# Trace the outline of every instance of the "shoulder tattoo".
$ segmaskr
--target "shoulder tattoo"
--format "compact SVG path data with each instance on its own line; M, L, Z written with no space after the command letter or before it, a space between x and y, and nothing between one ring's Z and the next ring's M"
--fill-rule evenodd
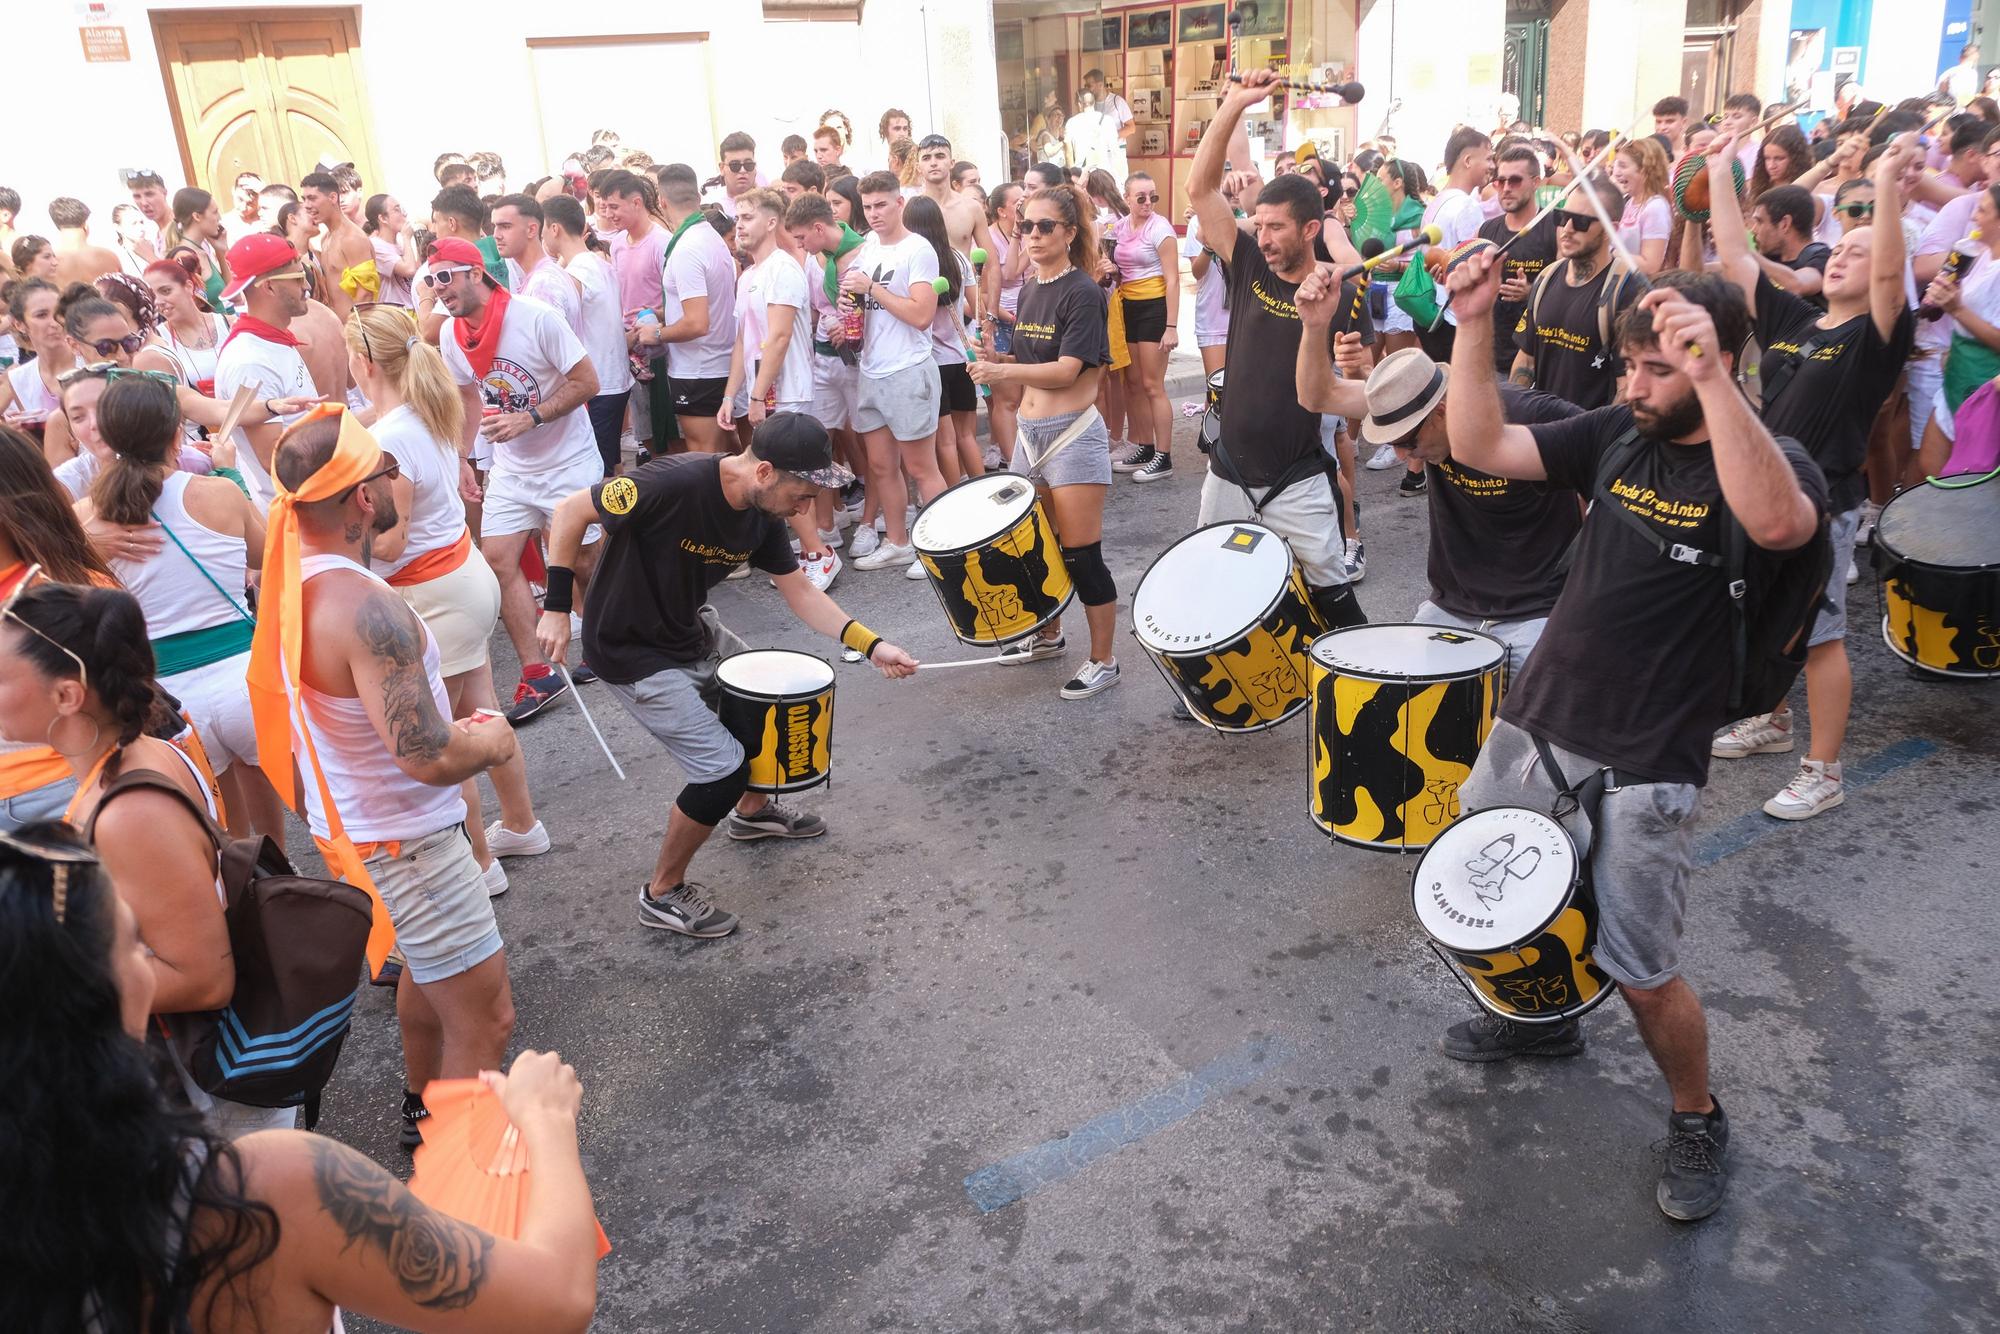
M383 713L396 757L428 762L436 760L447 748L451 739L449 724L439 715L424 665L423 629L412 612L394 593L378 592L368 597L357 610L357 629L365 649L382 664Z
M357 1245L380 1256L405 1294L418 1305L435 1310L459 1310L473 1304L485 1279L495 1239L479 1229L440 1214L415 1198L402 1183L355 1150L317 1135L311 1139L315 1185L321 1207L343 1235L342 1252Z

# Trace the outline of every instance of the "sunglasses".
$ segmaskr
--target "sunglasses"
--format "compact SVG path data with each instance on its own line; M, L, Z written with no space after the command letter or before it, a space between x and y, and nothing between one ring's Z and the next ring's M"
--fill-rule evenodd
M1023 219L1020 225L1022 230L1029 233L1040 235L1051 235L1066 225L1058 220L1041 218L1039 219Z
M1837 206L1835 211L1851 219L1857 219L1873 216L1876 206L1872 203L1855 202Z
M1517 187L1527 183L1531 178L1524 175L1502 175L1495 178L1498 185Z
M123 378L135 378L152 380L178 389L180 382L178 377L168 372L128 368L111 361L100 361L86 364L58 374L57 381L59 387L66 387L78 379L88 377L112 380Z
M1156 193L1138 193L1133 196L1134 202L1145 202L1150 203L1157 202L1160 196Z
M727 161L722 164L726 170L738 173L750 172L754 170L756 165L754 159Z
M101 357L109 357L122 348L127 355L134 355L147 344L144 335L135 332L118 338L90 340L80 339L75 340L85 348L93 350Z
M471 268L461 266L435 270L423 277L426 288L448 288L459 274L468 274L472 272Z
M408 317L411 323L413 335L416 330L416 319L414 313L409 308L393 302L374 300L354 303L351 309L356 315L363 311L378 308L384 308L394 310ZM356 322L354 326L363 342L365 355L370 364L376 364L377 360L373 354L372 347L365 325Z
M1590 214L1559 209L1553 211L1552 215L1555 225L1559 229L1565 226L1571 227L1581 232L1586 232L1596 225L1598 219Z
M1344 186L1342 190L1343 197L1351 199L1356 197L1359 192L1359 188L1355 186Z
M10 621L49 644L71 660L77 668L80 686L88 693L89 687L88 674L83 660L72 650L22 618L15 609L18 600L40 575L42 568L38 563L27 569L13 590L0 605L0 619Z
M372 481L385 478L394 480L400 477L400 464L394 459L390 457L387 464L362 479L336 496L336 503L343 503L359 489Z

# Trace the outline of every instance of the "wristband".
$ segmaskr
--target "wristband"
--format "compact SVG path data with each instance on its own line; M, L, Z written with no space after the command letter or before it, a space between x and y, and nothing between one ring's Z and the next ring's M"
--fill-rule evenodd
M536 427L540 427L546 424L540 414L537 406L531 406L528 410L528 414Z
M846 647L872 660L872 654L876 647L882 643L882 638L864 626L858 620L848 619L839 636L840 642ZM551 587L553 587L553 578L554 570L551 566Z
M574 570L549 563L546 568L546 592L542 605L543 612L570 613L573 609Z

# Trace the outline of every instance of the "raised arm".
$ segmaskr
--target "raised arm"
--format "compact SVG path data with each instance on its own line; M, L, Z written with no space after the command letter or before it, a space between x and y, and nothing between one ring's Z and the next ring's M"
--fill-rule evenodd
M1876 208L1870 224L1872 246L1870 280L1870 310L1879 336L1888 340L1906 308L1904 281L1906 243L1900 220L1901 208L1899 185L1901 171L1920 151L1912 135L1900 136L1889 150L1880 155L1875 168Z
M1521 480L1546 480L1546 471L1532 433L1525 427L1507 424L1493 371L1491 311L1498 294L1504 267L1491 252L1475 252L1459 262L1447 283L1460 320L1453 348L1450 389L1446 397L1447 426L1454 460L1481 472Z
M1734 134L1725 134L1711 145L1706 155L1711 197L1710 234L1717 250L1719 272L1744 293L1754 320L1756 313L1757 280L1760 270L1755 258L1751 255L1746 226L1737 196L1731 167L1737 146Z
M1209 244L1226 259L1234 248L1235 216L1221 190L1224 172L1246 110L1267 101L1281 77L1276 72L1261 69L1246 72L1243 84L1231 84L1199 144L1187 178L1188 201L1200 221L1203 236L1212 238ZM1236 165L1247 168L1247 160Z
M1367 415L1366 389L1361 382L1336 376L1331 349L1331 325L1341 298L1341 286L1331 265L1321 262L1299 286L1294 299L1303 325L1295 371L1299 404L1308 411L1343 417L1359 417Z

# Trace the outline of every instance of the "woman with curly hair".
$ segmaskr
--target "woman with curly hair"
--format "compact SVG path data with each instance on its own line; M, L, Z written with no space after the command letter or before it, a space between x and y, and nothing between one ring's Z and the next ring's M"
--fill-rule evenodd
M1618 237L1644 276L1651 279L1665 267L1669 241L1673 228L1672 210L1668 200L1669 164L1666 151L1654 137L1640 137L1620 142L1609 169L1614 183L1628 201L1618 227Z

